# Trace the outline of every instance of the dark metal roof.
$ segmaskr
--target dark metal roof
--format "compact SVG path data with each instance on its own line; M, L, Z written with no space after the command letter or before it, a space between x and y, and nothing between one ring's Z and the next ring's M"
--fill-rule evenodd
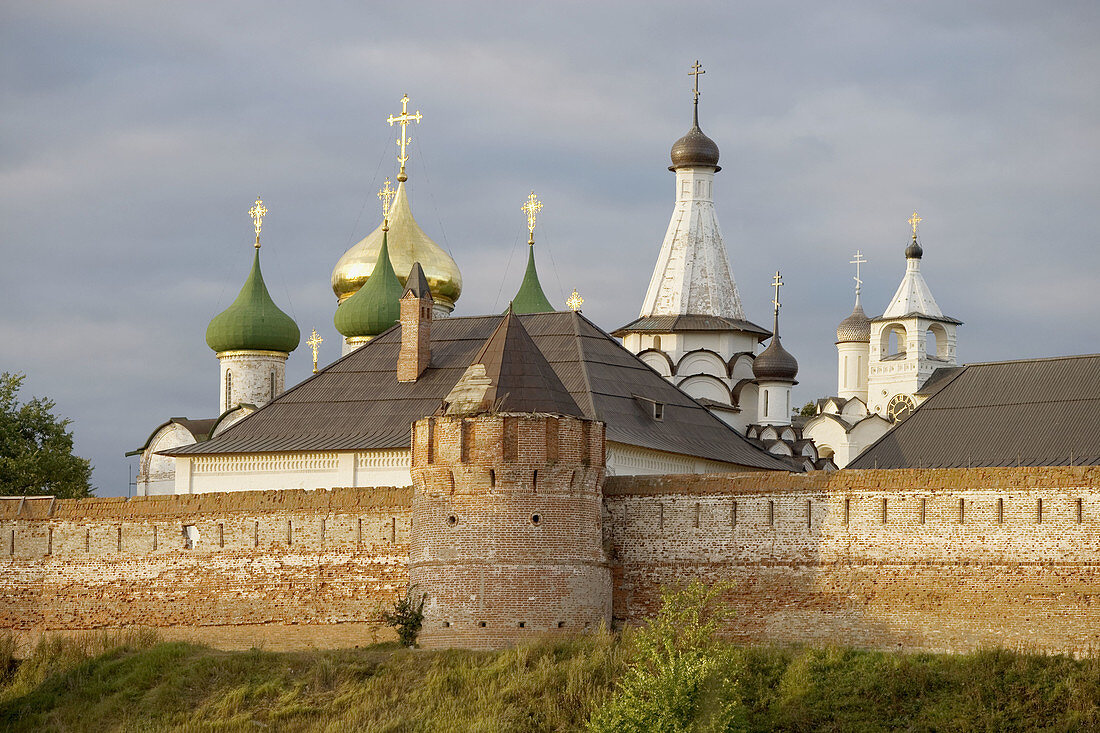
M426 297L432 298L428 282L422 267L419 262L415 262L406 281L406 287L403 296L411 292L413 296L419 299Z
M183 417L174 417L155 428L140 447L124 454L128 457L141 454L148 448L156 434L169 425L176 424L186 429L196 441L205 441L221 417L214 418L194 419Z
M484 368L483 376L489 383L482 388L480 404L473 407L468 414L479 412L544 413L582 417L582 412L523 326L517 315L510 310L501 320L499 325L474 358L473 364Z
M431 332L432 364L416 382L397 382L395 369L400 342L400 326L394 326L206 442L164 452L169 455L195 455L268 452L333 451L409 448L411 423L435 412L500 323L500 316L442 318L433 321ZM555 312L516 316L584 415L605 422L609 441L762 469L789 470L789 466L757 448L579 313ZM637 406L636 393L665 404L662 421Z
M756 334L766 339L772 335L770 331L749 321L710 315L664 315L660 316L643 316L611 333L615 336L620 337L629 333L671 333L687 331L724 331L733 330Z
M937 370L925 386L936 391L907 418L864 451L848 468L926 468L1075 465L1100 465L1100 354L1029 360L972 364L961 368Z
M947 316L937 316L931 315L917 311L912 311L901 316L889 317L881 315L871 319L872 324L873 323L902 320L912 318L920 318L925 320L934 321L958 325L963 325L963 321Z

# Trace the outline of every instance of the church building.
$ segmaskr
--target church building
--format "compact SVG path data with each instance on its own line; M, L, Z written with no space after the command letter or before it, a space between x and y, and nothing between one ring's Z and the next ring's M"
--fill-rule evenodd
M914 212L910 220L912 238L905 250L906 270L901 283L883 314L873 319L866 315L860 302L859 265L866 261L858 251L852 263L857 265L855 306L852 313L837 327L838 395L818 401L817 414L805 423L802 433L815 442L820 452L832 458L838 467L844 467L898 423L908 417L927 395L922 389L937 369L957 366L956 347L956 330L961 321L944 315L934 298L920 270L924 250L918 240L918 228L921 218Z

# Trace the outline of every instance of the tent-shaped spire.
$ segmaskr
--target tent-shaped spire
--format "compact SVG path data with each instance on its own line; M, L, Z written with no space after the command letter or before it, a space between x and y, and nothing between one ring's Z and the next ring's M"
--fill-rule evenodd
M484 344L463 376L445 399L444 413L450 415L471 415L485 412L544 413L582 417L585 416L522 324L519 317L510 309L489 339Z
M527 266L522 283L512 302L512 308L516 314L524 314L542 312L552 312L556 310L545 295L538 278L535 262L533 240L529 245L529 253Z

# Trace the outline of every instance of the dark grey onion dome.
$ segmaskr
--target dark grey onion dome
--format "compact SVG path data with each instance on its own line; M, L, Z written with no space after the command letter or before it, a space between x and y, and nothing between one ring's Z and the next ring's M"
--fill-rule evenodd
M755 357L752 367L754 375L758 381L785 381L794 383L798 370L798 363L794 357L782 347L778 333L776 333L767 348L759 355Z
M906 259L921 259L923 254L923 249L917 241L915 235L905 251L905 255Z
M857 295L856 302L852 313L839 324L836 331L837 343L856 342L869 342L871 334L871 321L863 309Z
M719 158L719 149L716 143L702 132L698 123L698 109L697 104L693 116L693 126L687 133L674 143L671 149L671 158L672 164L668 169L674 171L680 168L693 167L711 167L716 171L722 170L718 164Z

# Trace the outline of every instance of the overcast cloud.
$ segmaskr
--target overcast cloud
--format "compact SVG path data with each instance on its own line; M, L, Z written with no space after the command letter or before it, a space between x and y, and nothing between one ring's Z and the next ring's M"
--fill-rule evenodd
M314 326L324 338L323 363L339 355L330 272L343 251L378 225L377 189L396 172L394 131L384 122L406 91L425 118L411 133L410 198L420 225L460 263L465 287L456 316L500 311L520 284L526 233L521 203L532 188L544 201L536 252L546 293L559 306L575 286L585 298L584 313L608 331L636 317L673 206L667 150L690 125L690 63L703 63L701 124L723 151L714 195L733 270L749 319L769 323L771 272L784 271L783 343L800 361L798 403L836 391L834 328L852 309L851 254L866 253L864 304L879 314L901 279L910 211L921 212L925 276L944 313L960 318L959 359L970 362L1100 351L1100 255L1096 244L1100 195L1100 5L1094 2L748 3L256 3L26 2L0 8L0 369L27 373L26 394L50 396L73 422L77 451L93 461L98 494L125 494L130 460L123 457L169 416L212 417L218 408L218 368L203 339L207 323L235 297L248 271L252 233L247 210L258 192L269 206L262 257L269 290L307 335ZM311 359L304 345L289 358L288 384L307 377Z

